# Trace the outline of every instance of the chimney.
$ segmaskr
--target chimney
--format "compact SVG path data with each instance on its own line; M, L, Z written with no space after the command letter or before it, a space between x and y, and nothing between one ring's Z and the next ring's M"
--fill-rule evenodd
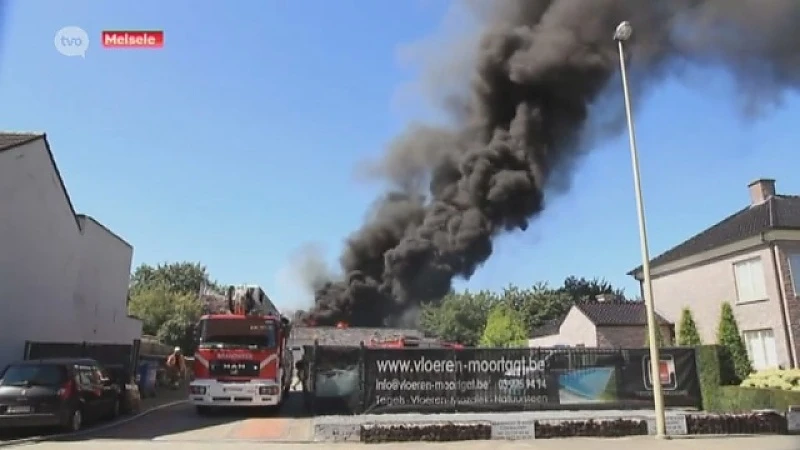
M603 303L607 302L611 303L614 299L614 295L610 294L600 294L595 297L595 298L597 302Z
M754 181L748 185L751 199L751 206L760 205L775 195L775 180L771 179L759 179Z

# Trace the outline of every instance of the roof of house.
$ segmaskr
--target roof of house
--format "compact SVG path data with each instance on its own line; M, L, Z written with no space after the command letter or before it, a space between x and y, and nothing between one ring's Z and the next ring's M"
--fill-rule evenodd
M646 310L646 305L642 302L631 302L627 303L595 303L577 304L575 307L585 314L589 319L593 323L597 326L623 326L646 325L647 321ZM656 313L656 320L662 324L672 324L668 320Z
M651 260L651 265L656 266L675 261L758 235L764 232L779 229L800 229L800 196L782 195L774 195L763 203L747 207L735 213L716 224L672 248ZM627 273L633 275L642 270L641 265Z
M313 345L315 338L320 345L359 345L361 342L368 343L373 339L393 339L406 336L410 336L422 338L423 334L417 330L407 329L383 328L368 328L354 327L341 329L334 327L316 327L296 326L292 328L290 339L290 346Z
M10 149L36 140L45 136L43 133L33 133L11 132L0 132L0 151Z
M94 218L83 214L77 214L52 152L45 133L31 132L6 132L0 131L0 153L4 152L41 139L47 152L56 175L69 207L74 216L78 231L82 233L84 228L83 223L87 219L93 222L127 246L132 248L131 244Z
M546 321L540 326L533 329L531 332L530 338L534 338L541 337L550 336L559 334L561 325L566 317L566 315L562 315L561 317L554 319Z

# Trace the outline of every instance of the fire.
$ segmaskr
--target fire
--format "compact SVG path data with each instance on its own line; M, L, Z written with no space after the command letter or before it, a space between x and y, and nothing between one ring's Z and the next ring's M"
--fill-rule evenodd
M337 323L336 327L339 329L343 329L348 328L349 325L345 322L343 321L341 321Z

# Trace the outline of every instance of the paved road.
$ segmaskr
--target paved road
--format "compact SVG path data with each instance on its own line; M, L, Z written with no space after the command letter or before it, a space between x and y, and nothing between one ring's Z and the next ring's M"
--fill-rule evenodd
M158 449L181 450L252 450L277 450L289 448L293 450L342 450L363 445L350 443L343 444L311 443L311 419L300 416L301 408L297 397L293 396L279 416L264 414L255 416L245 411L234 411L209 417L198 417L189 403L155 411L136 420L119 426L102 430L88 431L77 436L25 445L23 449L40 450L117 450ZM643 448L650 450L751 450L800 450L800 437L770 436L769 437L677 439L669 441L657 441L649 437L614 439L568 439L528 441L483 441L444 443L373 444L384 450L514 450L518 449L555 450L639 450Z
M60 437L52 439L63 444L71 443L136 441L201 442L251 441L299 442L311 440L311 419L301 416L303 412L300 395L291 395L283 409L279 414L242 409L228 410L209 416L198 416L191 404L185 403L163 409L155 410L137 419L119 426L109 427L102 427L98 430L88 430L73 436Z
M23 439L29 439L59 433L57 429L51 430L33 428L29 429L4 429L0 430L0 446L11 441ZM140 411L150 410L166 404L171 403L185 399L189 395L185 392L166 389L161 389L156 397L149 397L142 400ZM109 425L107 421L89 425L92 428L104 428ZM118 420L123 421L127 420L131 416L123 416Z

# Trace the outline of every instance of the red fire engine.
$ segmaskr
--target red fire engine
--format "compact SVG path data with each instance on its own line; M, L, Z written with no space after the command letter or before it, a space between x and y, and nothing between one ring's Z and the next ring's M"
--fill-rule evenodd
M190 385L190 399L200 414L207 413L213 408L229 406L244 407L279 407L290 389L293 373L293 357L287 346L290 330L289 320L282 316L260 286L229 287L227 294L228 313L204 315L199 321L196 327L197 350L194 356L194 378Z

